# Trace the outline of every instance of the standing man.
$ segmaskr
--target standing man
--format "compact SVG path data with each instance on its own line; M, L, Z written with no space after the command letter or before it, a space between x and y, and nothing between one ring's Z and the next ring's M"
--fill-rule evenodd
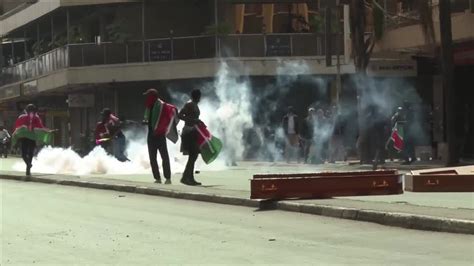
M0 151L1 151L0 156L3 155L5 159L6 157L7 159L8 151L8 145L11 138L11 137L7 129L2 125L0 125L0 146L1 144Z
M385 141L387 120L380 107L372 104L369 108L369 117L368 121L370 121L371 137L372 142L374 146L374 153L373 166L373 170L376 170L379 164L385 164Z
M178 139L178 135L176 127L178 121L177 116L177 108L174 106L165 102L158 97L158 93L156 89L149 89L143 94L146 96L145 107L144 123L147 124L148 130L147 142L149 157L153 175L156 183L161 183L161 178L157 160L157 151L159 151L162 160L162 164L165 180L166 178L165 184L171 184L171 176L170 161L168 152L166 138L170 139L174 143L176 143Z
M405 140L404 138L405 146L405 152L404 156L406 161L402 164L410 164L416 161L415 148L416 142L415 144L414 127L415 118L414 115L415 115L413 111L412 106L408 101L405 101L404 103L405 121L406 119L405 130Z
M29 176L31 175L32 162L36 146L36 142L43 144L50 144L52 137L52 130L45 128L41 119L37 113L37 109L32 103L26 106L25 110L17 119L15 123L15 129L12 135L12 144L14 145L19 141L21 146L21 151L22 157L26 165L26 175Z
M316 112L314 108L309 108L307 117L302 121L300 130L301 142L302 158L303 156L304 163L308 163L311 147L313 143L314 137L314 126L315 116Z
M298 137L299 129L298 117L293 111L293 107L289 105L287 114L283 117L282 124L282 125L286 139L285 151L285 155L287 163L291 162L290 161L291 154L299 144L299 135Z

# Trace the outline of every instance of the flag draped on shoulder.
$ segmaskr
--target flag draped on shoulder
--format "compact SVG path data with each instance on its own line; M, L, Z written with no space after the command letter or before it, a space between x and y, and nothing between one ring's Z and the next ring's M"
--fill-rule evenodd
M18 140L22 138L26 138L47 145L51 143L52 139L52 133L49 129L45 128L38 114L29 115L25 113L18 117L15 123L15 127L14 131L12 135L12 144L15 145Z
M195 126L198 133L197 136L197 141L203 161L207 164L209 164L215 160L218 156L221 150L223 145L220 139L214 136L208 131L207 127L204 123L200 123Z
M178 136L177 125L179 121L177 115L179 110L173 105L165 102L160 99L156 99L156 100L152 106L148 105L145 111L145 119L148 120L149 119L153 129L155 136L165 136L175 144L178 140Z

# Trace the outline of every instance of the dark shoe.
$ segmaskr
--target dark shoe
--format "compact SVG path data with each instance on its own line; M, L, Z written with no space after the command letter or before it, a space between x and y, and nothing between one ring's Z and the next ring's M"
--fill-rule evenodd
M160 178L159 179L155 179L154 183L156 183L161 184L162 182Z
M200 186L203 184L199 182L198 182L195 180L191 180L192 185L195 186Z
M192 184L188 178L184 178L184 176L180 181L182 184L187 185L192 185Z
M31 176L31 167L27 167L26 172L26 176Z
M182 178L181 181L181 183L186 185L193 186L199 186L202 184L198 182L193 179L186 178Z
M164 184L168 185L172 184L171 179L166 179Z

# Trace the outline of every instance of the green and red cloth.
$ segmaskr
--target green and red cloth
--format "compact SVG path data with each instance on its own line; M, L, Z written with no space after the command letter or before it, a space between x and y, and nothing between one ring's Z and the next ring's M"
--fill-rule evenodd
M46 145L50 144L52 140L52 131L46 128L43 124L38 114L34 113L29 114L25 113L18 117L15 123L15 127L12 136L12 144L15 145L18 140L22 138L26 138Z
M199 147L202 159L207 164L209 164L215 160L218 156L222 148L222 143L220 139L212 135L208 130L205 124L201 122L197 125L195 127L198 133L197 136L198 147Z
M396 123L392 130L391 136L391 140L393 143L393 148L399 152L403 151L404 145L404 134L403 125L398 123Z
M147 98L145 105L146 109L145 110L144 120L150 122L153 129L154 135L159 136L165 136L169 139L174 143L176 143L178 139L178 134L176 126L179 121L177 115L179 110L173 105L165 102L153 95Z

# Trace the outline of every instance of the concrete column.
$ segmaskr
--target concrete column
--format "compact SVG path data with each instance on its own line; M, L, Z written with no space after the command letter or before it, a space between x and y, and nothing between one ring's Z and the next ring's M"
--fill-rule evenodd
M235 14L234 29L234 33L236 32L243 33L244 25L244 18L245 8L245 4L237 4L239 5L235 5Z
M266 28L266 33L273 33L273 27L274 9L274 4L263 4L262 10L263 20L264 23Z

